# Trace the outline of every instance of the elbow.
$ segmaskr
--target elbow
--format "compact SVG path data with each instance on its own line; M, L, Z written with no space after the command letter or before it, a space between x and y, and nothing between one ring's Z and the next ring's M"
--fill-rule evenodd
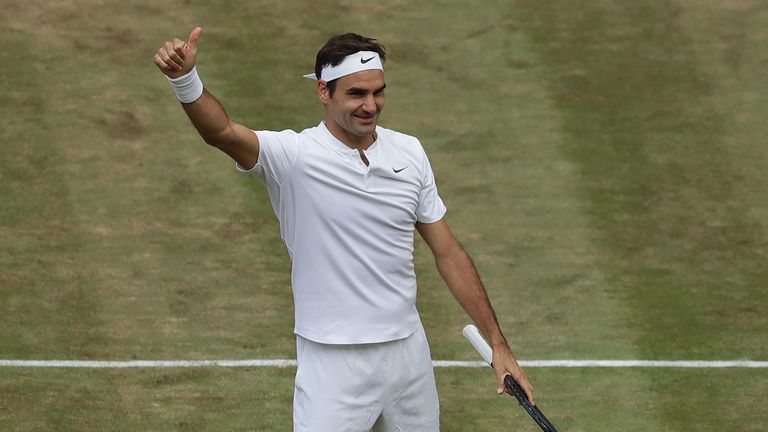
M224 141L221 140L215 137L203 137L205 143L212 147L219 149L223 148L225 146Z
M201 133L201 136L206 143L211 146L220 149L227 147L229 143L231 143L233 139L234 133L231 127L228 127L220 131L205 133Z

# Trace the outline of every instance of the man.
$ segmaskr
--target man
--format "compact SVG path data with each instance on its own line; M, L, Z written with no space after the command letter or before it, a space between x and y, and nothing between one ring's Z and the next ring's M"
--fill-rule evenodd
M376 125L386 97L383 67L387 51L376 40L350 33L331 38L318 53L314 73L304 76L316 80L316 92L325 109L325 119L318 126L301 131L255 131L230 120L222 106L204 87L196 72L197 42L202 28L194 28L186 43L178 39L166 42L154 57L155 64L168 78L191 121L205 141L234 158L238 170L252 174L265 184L291 259L298 363L294 396L294 429L318 431L365 431L370 430L439 431L439 407L428 345L415 305L416 285L413 261L413 230L417 230L432 250L439 272L460 304L484 334L492 347L499 394L503 391L503 376L512 374L533 403L532 386L511 353L471 259L455 239L443 217L446 209L438 194L429 162L418 139Z

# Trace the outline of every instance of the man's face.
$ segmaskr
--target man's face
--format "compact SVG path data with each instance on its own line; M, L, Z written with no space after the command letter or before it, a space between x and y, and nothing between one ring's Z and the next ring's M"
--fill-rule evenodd
M371 144L380 112L384 104L384 92L385 86L383 71L379 70L368 70L359 72L339 78L336 83L335 91L332 97L324 81L319 83L318 90L319 97L326 107L326 124L331 132L345 144L356 146Z

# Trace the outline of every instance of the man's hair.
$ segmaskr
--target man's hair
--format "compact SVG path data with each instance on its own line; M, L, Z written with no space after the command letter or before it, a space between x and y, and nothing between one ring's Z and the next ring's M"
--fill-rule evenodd
M387 52L384 46L375 39L367 37L354 33L347 33L331 37L322 48L318 51L315 66L315 76L321 79L321 72L324 67L328 65L335 66L339 65L347 56L360 51L372 51L379 54L382 64L385 61ZM333 97L336 85L336 80L327 82L330 96Z

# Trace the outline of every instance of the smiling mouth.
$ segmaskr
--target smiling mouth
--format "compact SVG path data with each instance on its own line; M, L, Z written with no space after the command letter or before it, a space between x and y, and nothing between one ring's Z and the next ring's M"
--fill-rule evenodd
M375 114L361 115L363 114L355 114L354 116L364 122L369 122L375 119Z

